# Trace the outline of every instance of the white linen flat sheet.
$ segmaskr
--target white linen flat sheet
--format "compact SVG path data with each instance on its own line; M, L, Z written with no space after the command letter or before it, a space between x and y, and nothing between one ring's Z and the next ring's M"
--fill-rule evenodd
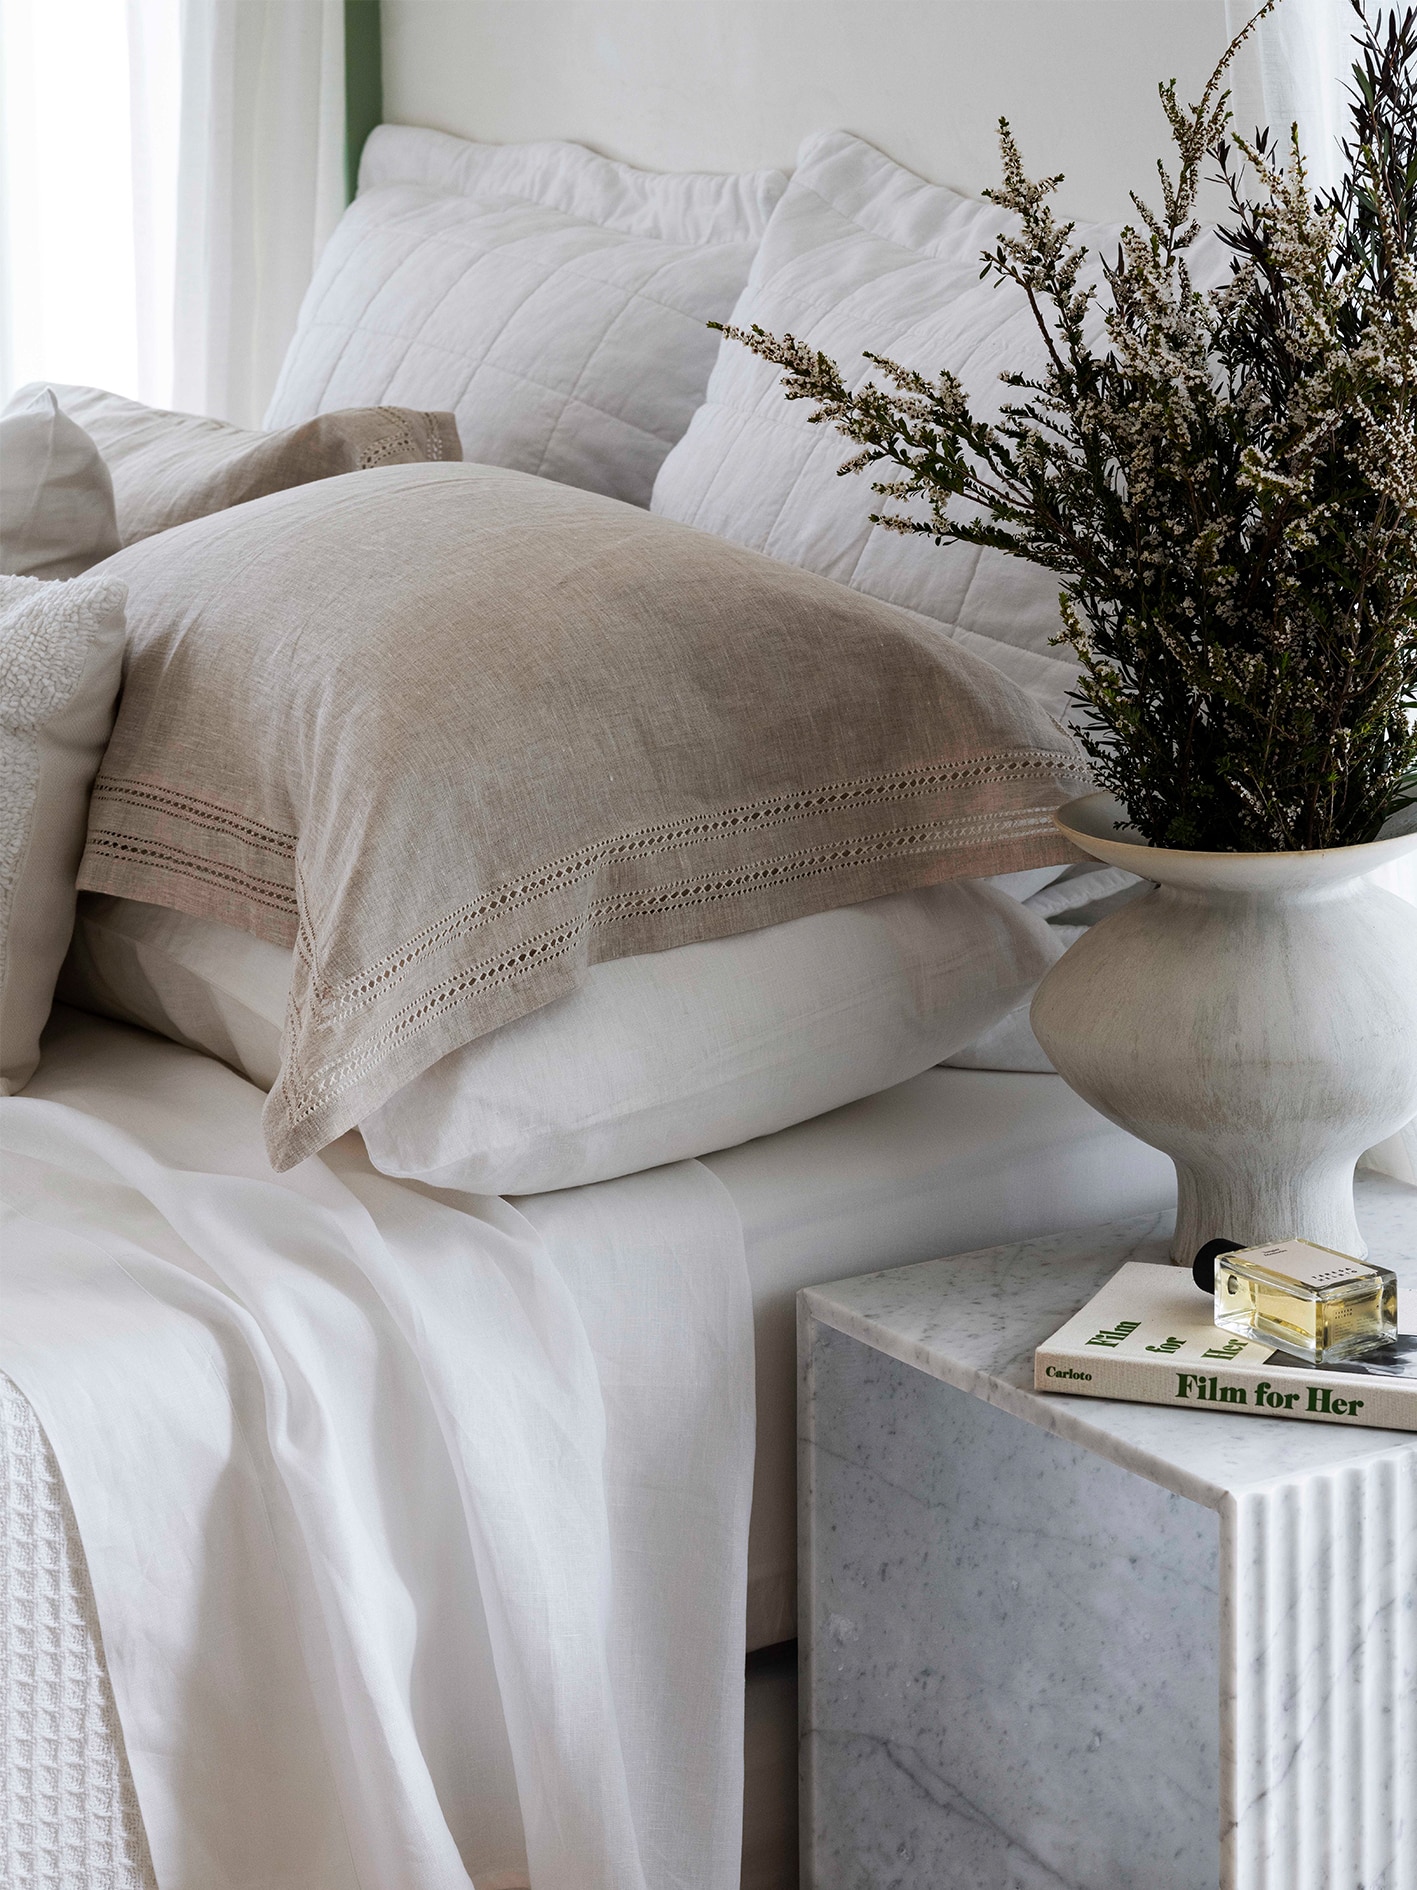
M106 1655L158 1882L167 1890L326 1890L542 1884L561 1890L725 1890L738 1879L744 1586L752 1443L750 1313L739 1226L725 1189L694 1163L613 1184L621 1199L577 1223L570 1251L508 1203L459 1196L457 1206L374 1174L352 1141L275 1178L259 1139L260 1093L205 1057L73 1013L57 1020L32 1090L0 1107L9 1225L0 1365L28 1396L54 1448L83 1538Z

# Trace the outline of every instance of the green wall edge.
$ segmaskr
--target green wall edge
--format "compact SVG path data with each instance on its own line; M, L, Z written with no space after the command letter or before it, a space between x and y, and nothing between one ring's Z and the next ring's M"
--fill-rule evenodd
M368 135L383 119L381 12L380 0L344 0L345 58L345 151L347 199L352 200L356 192L360 157Z

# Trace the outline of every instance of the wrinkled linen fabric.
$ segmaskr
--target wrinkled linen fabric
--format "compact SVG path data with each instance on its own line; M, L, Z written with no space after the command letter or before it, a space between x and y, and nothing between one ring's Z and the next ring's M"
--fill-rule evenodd
M746 1537L753 1447L751 1317L739 1225L727 1192L695 1164L615 1184L629 1199L543 1228L498 1199L443 1199L375 1176L352 1141L280 1179L261 1150L258 1092L205 1058L71 1013L57 1017L32 1094L0 1103L5 1228L0 1364L33 1405L56 1453L84 1544L110 1675L156 1875L165 1890L336 1890L549 1884L576 1890L730 1890L738 1870ZM111 1039L111 1054L95 1067L94 1031Z
M280 1169L318 1150L447 1053L576 989L590 964L733 934L938 881L1023 869L1073 857L1049 813L1089 779L1077 743L996 670L874 599L611 500L498 468L461 465L386 468L276 494L126 548L104 568L128 582L129 654L119 718L97 781L80 888L188 910L297 949L280 1076L265 1113L269 1153Z
M164 530L271 493L330 477L384 465L460 460L461 446L451 413L384 406L330 412L301 424L263 433L199 415L163 410L94 387L59 384L21 388L5 412L46 395L57 401L68 424L76 423L102 457L116 510L116 537L98 557Z

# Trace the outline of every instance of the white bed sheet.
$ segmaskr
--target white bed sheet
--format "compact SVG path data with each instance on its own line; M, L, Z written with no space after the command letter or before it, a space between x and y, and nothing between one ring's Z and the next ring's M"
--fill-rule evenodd
M1169 1163L1106 1123L1052 1076L941 1069L813 1122L706 1159L741 1219L753 1295L758 1433L749 1560L748 1645L763 1646L790 1638L795 1626L795 1517L794 1298L799 1286L1161 1204L1173 1188ZM515 1202L552 1251L592 1256L577 1285L605 1354L626 1317L626 1270L613 1262L665 1236L673 1195L654 1203L647 1190L679 1169ZM87 1084L94 1095L126 1081L124 1058L175 1060L195 1125L205 1092L240 1082L212 1061L112 1025L71 1015L63 1027L60 1087ZM221 1137L223 1115L219 1108L194 1136ZM638 1340L629 1333L621 1364L633 1365ZM621 1520L628 1536L645 1521L627 1513ZM53 1079L53 1064L35 1086L41 1096ZM603 1268L603 1291L596 1295L595 1267ZM382 1191L401 1186L370 1175Z
M76 1513L146 1835L162 1890L337 1890L360 1883L421 1890L510 1890L532 1879L568 1890L730 1890L739 1869L744 1593L752 1440L751 1313L737 1217L720 1183L691 1163L608 1184L562 1248L506 1202L462 1196L456 1207L373 1173L353 1137L276 1178L259 1139L260 1093L208 1058L73 1012L56 1020L30 1092L0 1103L7 1223L0 1363L42 1420Z

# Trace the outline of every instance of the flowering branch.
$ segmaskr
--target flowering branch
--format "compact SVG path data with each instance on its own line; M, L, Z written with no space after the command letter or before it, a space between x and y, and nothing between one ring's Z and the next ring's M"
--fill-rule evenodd
M1173 82L1159 88L1176 152L1174 175L1162 165L1159 209L1140 200L1114 258L1092 257L1050 207L1061 178L1029 179L1008 122L1000 120L1003 183L987 196L1016 219L982 258L983 272L1025 296L1042 341L1039 372L1001 376L1016 397L993 425L974 418L960 381L867 353L871 376L853 388L830 358L786 336L726 328L724 333L782 369L786 398L813 402L811 422L835 427L858 449L840 471L891 471L872 486L892 507L872 516L885 529L990 548L1044 566L1059 577L1062 631L1083 666L1074 701L1097 774L1154 844L1234 850L1294 849L1365 841L1417 794L1417 12L1389 13L1385 33L1357 0L1352 129L1340 188L1316 200L1295 136L1279 156L1266 133L1234 137L1225 75L1242 43L1279 0L1268 0L1224 55L1197 105L1181 106ZM1219 234L1232 252L1229 279L1209 292L1195 287L1189 256L1201 233L1194 212L1207 163L1215 165L1230 208Z

